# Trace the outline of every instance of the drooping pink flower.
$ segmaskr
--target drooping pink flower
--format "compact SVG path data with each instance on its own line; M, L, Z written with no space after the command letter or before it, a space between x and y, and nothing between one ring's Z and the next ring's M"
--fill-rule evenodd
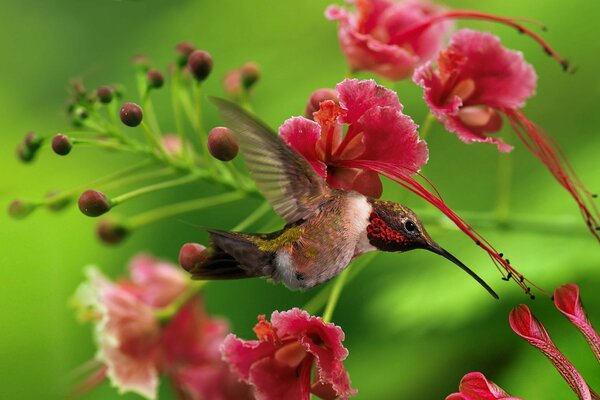
M508 152L513 148L494 135L501 129L503 115L507 117L512 127L529 151L545 165L557 180L571 195L577 203L589 229L596 238L600 239L596 229L600 224L600 215L593 202L592 195L583 185L556 144L545 131L527 119L520 110L525 105L525 100L534 94L536 86L536 75L532 66L525 62L521 53L504 48L497 37L487 33L463 29L454 34L448 48L440 53L437 59L437 68L430 62L416 70L413 80L424 89L424 98L432 113L448 130L457 134L458 138L466 143L479 142L495 144L501 152Z
M591 392L587 384L581 375L565 356L560 352L551 339L543 325L534 317L529 309L526 305L520 305L511 312L509 317L510 325L513 331L539 350L553 363L556 368L579 398L583 400L589 400L598 398L596 394Z
M339 6L330 6L326 12L327 19L339 21L339 36L341 47L353 71L369 70L389 79L398 80L409 78L415 67L433 58L443 44L443 40L453 25L447 21L433 25L424 30L408 36L401 35L406 29L429 19L433 15L443 12L443 8L423 0L396 2L389 0L356 0L356 13L354 14Z
M476 19L505 24L531 37L550 55L560 62L564 69L568 69L568 63L553 50L541 37L512 19L470 10L455 10L449 11L426 0L408 0L404 1L382 0L355 0L348 2L356 4L356 12L352 13L339 6L330 6L326 11L326 18L339 21L339 29L338 33L341 47L353 71L368 70L389 79L398 80L409 78L415 68L432 59L440 49L446 36L452 28L451 19Z
M347 399L357 392L350 385L350 381L342 363L349 353L341 343L345 337L342 329L330 323L325 323L320 317L312 317L306 312L296 308L283 312L274 312L269 323L263 316L259 317L259 323L253 328L259 340L241 340L232 334L227 337L222 347L223 358L242 380L254 386L256 398L260 400L309 400L311 392L323 399ZM314 382L310 380L315 365Z
M489 381L481 372L472 372L465 375L461 380L458 393L454 393L446 397L446 400L522 400L511 396L491 381Z
M173 317L165 324L156 314L173 306L190 295L189 282L179 268L146 255L141 255L134 258L130 264L130 278L112 282L92 268L89 273L89 282L80 286L74 299L82 317L96 323L97 359L102 365L80 388L91 389L93 383L98 383L105 376L122 392L132 391L150 399L155 399L160 375L167 376L175 389L187 399L206 399L226 400L251 399L251 393L248 385L238 382L221 359L219 348L228 331L227 326L223 321L211 318L202 310L202 304L198 296L191 297L181 308L173 310Z
M378 85L372 80L347 79L335 86L339 104L331 100L321 101L319 110L313 113L315 121L300 117L289 118L279 129L279 135L287 144L301 154L326 181L334 188L357 191L367 196L378 197L382 194L382 185L378 174L384 175L410 190L436 207L452 220L457 226L492 257L493 262L500 264L526 292L530 293L527 279L509 264L498 251L448 206L437 192L433 193L415 179L421 166L428 160L427 144L419 138L416 124L407 116L402 113L402 107L395 92Z
M593 327L587 316L580 298L578 285L568 283L555 290L554 295L554 302L558 310L566 316L581 332L590 346L599 362L600 362L600 337Z

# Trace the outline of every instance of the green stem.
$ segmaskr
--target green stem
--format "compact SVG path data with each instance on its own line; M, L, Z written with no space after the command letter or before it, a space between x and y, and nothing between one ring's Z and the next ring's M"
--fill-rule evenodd
M127 152L147 154L147 151L139 147L112 141L106 140L83 139L77 138L71 138L71 144L87 145L101 148L114 150Z
M185 129L183 123L183 119L181 102L178 94L180 90L180 69L176 67L171 76L171 100L175 123L176 129L182 145L182 151L183 157L188 163L192 163L193 158L191 152L189 140L186 140Z
M196 120L196 124L195 126L200 142L201 151L208 163L210 163L210 157L208 153L207 142L207 136L203 128L202 115L202 105L201 86L201 82L194 82L193 87L193 92L194 112Z
M176 171L171 167L161 169L157 170L148 172L144 174L141 174L130 176L125 177L122 179L112 181L102 186L102 190L108 190L120 188L127 186L133 183L139 183L145 181L168 176L173 175Z
M422 124L420 131L420 139L422 140L426 140L429 134L434 121L435 121L435 118L431 112L429 112L425 118Z
M233 226L232 231L242 231L246 229L257 221L268 212L271 208L270 204L266 201L257 208L247 217L234 227Z
M145 135L151 147L156 148L160 153L163 158L167 159L171 158L169 154L166 151L162 143L161 144L160 136L143 120L141 124Z
M510 205L512 173L512 157L510 153L500 153L498 163L498 189L496 210L495 211L497 220L503 223L509 222L510 214Z
M201 288L206 285L209 281L193 281L189 285L185 292L178 296L172 303L165 307L154 312L155 317L161 322L165 322L169 320L178 312L180 308L184 305L193 297L197 295Z
M167 218L184 213L198 210L238 200L244 198L244 194L240 192L230 192L224 194L181 202L169 205L149 211L131 218L124 225L131 229L136 229L142 226Z
M137 189L127 193L121 195L111 199L111 206L113 207L127 201L146 194L165 189L186 184L194 181L200 179L201 175L197 173L190 173L184 176L171 180L162 182Z
M331 290L329 296L323 315L323 322L330 322L335 308L339 299L341 292L346 281L349 273L349 268L347 267L343 272L336 277Z

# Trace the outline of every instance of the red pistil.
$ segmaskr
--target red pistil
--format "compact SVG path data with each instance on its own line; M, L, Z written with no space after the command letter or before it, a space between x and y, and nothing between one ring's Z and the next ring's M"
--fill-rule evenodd
M411 176L416 172L400 168L391 164L383 162L368 160L350 160L339 162L345 167L365 169L374 171L385 176L413 192L437 208L453 221L456 226L476 243L480 247L488 253L497 268L502 268L507 272L503 279L507 280L512 278L524 291L528 295L532 297L530 285L549 297L549 294L526 278L513 267L483 236L476 231L465 221L459 216L444 202L439 193L432 184L435 194L430 191L415 179Z
M506 114L515 132L531 153L543 163L549 170L555 178L570 194L577 203L588 228L594 237L600 241L600 236L598 230L600 227L600 214L593 200L594 195L587 190L573 170L563 153L554 140L542 129L527 119L520 110L504 109L502 111Z
M525 34L541 45L544 51L559 62L565 71L570 71L570 66L568 61L557 53L548 43L537 34L519 23L515 22L515 19L474 11L466 10L455 10L435 15L428 19L414 25L399 33L390 40L394 43L400 43L406 40L411 35L417 34L425 30L430 26L435 23L450 19L473 19L490 21L504 24L517 29L521 33Z

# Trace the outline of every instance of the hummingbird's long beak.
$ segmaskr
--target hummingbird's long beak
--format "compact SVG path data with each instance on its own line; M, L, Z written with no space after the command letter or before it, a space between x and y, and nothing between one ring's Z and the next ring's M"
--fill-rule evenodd
M444 257L452 262L458 266L466 272L472 277L491 294L494 298L498 299L499 297L491 287L481 278L469 268L460 261L455 257L435 243L429 243L426 249Z

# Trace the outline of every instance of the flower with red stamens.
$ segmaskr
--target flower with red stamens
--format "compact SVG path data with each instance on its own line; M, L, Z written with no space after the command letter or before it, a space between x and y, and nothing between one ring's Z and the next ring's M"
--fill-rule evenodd
M554 51L540 36L512 19L470 10L447 10L425 0L408 0L399 2L390 0L356 0L348 2L356 4L356 14L338 6L330 6L326 11L326 18L339 21L339 36L341 47L353 71L367 70L392 80L409 78L415 68L432 59L440 49L446 36L452 28L451 19L470 19L490 21L507 25L532 38L551 56L561 64L565 70L569 68L568 62Z
M421 166L427 162L428 152L426 143L418 138L417 126L410 118L402 113L402 107L395 92L378 85L372 80L347 79L335 86L339 102L331 100L321 101L319 110L313 113L314 121L301 117L290 118L279 128L279 135L288 145L304 156L317 172L334 188L357 191L367 196L378 197L382 194L382 185L378 174L384 175L410 190L436 207L452 220L458 227L491 256L493 261L500 264L526 292L530 292L526 279L519 273L480 235L446 205L437 191L433 193L415 179ZM343 134L345 125L348 130Z
M409 78L415 67L433 58L441 48L444 40L453 25L447 21L430 26L426 29L407 36L402 35L406 29L427 20L432 16L444 12L443 8L424 0L415 0L400 2L385 0L356 0L356 13L354 14L339 6L330 6L326 12L327 19L339 21L339 36L341 47L353 71L368 70L389 79L398 80Z
M446 400L522 400L511 396L491 381L489 381L481 372L472 372L465 375L461 380L458 393L454 393L446 397Z
M595 330L588 319L579 294L579 287L573 283L568 283L555 290L554 295L554 302L558 310L570 320L581 332L589 344L599 362L600 362L600 336Z
M259 340L242 340L233 335L227 337L222 346L223 357L240 379L254 386L256 398L262 400L277 400L281 399L296 400L309 399L311 392L322 399L347 399L357 392L350 385L350 381L342 363L349 353L341 343L345 337L342 329L330 323L325 323L320 317L312 317L306 312L295 308L289 311L273 313L269 323L263 316L259 316L259 321L254 330ZM316 366L313 383L311 380L312 366Z
M251 399L251 387L239 382L221 359L219 348L228 332L227 324L223 321L211 318L203 311L199 296L190 297L181 308L174 310L172 318L164 324L157 313L178 305L178 301L190 290L188 281L180 270L171 264L159 261L147 255L139 255L130 263L130 278L112 282L93 269L89 273L89 282L80 286L74 299L82 319L96 321L96 338L99 349L97 358L101 365L78 389L89 390L106 377L122 392L132 391L150 399L156 398L159 376L165 374L182 398L228 400Z
M600 239L596 229L600 224L600 214L593 203L593 196L583 185L554 141L539 127L527 119L520 109L525 105L525 100L534 94L536 86L536 75L532 66L525 62L521 53L508 50L502 46L499 39L491 34L464 29L459 31L452 37L449 47L438 55L436 70L431 62L419 68L414 75L414 81L424 89L424 98L432 113L448 130L457 134L458 138L466 143L481 142L496 144L501 152L508 152L513 148L494 135L502 127L502 115L506 116L515 132L531 153L535 156L546 166L556 179L571 195L577 203L589 229L596 238Z
M550 360L572 389L577 394L580 399L592 399L592 393L587 384L581 375L565 356L560 352L551 339L543 325L534 317L528 307L523 304L511 311L509 319L511 328L516 333L539 350Z

